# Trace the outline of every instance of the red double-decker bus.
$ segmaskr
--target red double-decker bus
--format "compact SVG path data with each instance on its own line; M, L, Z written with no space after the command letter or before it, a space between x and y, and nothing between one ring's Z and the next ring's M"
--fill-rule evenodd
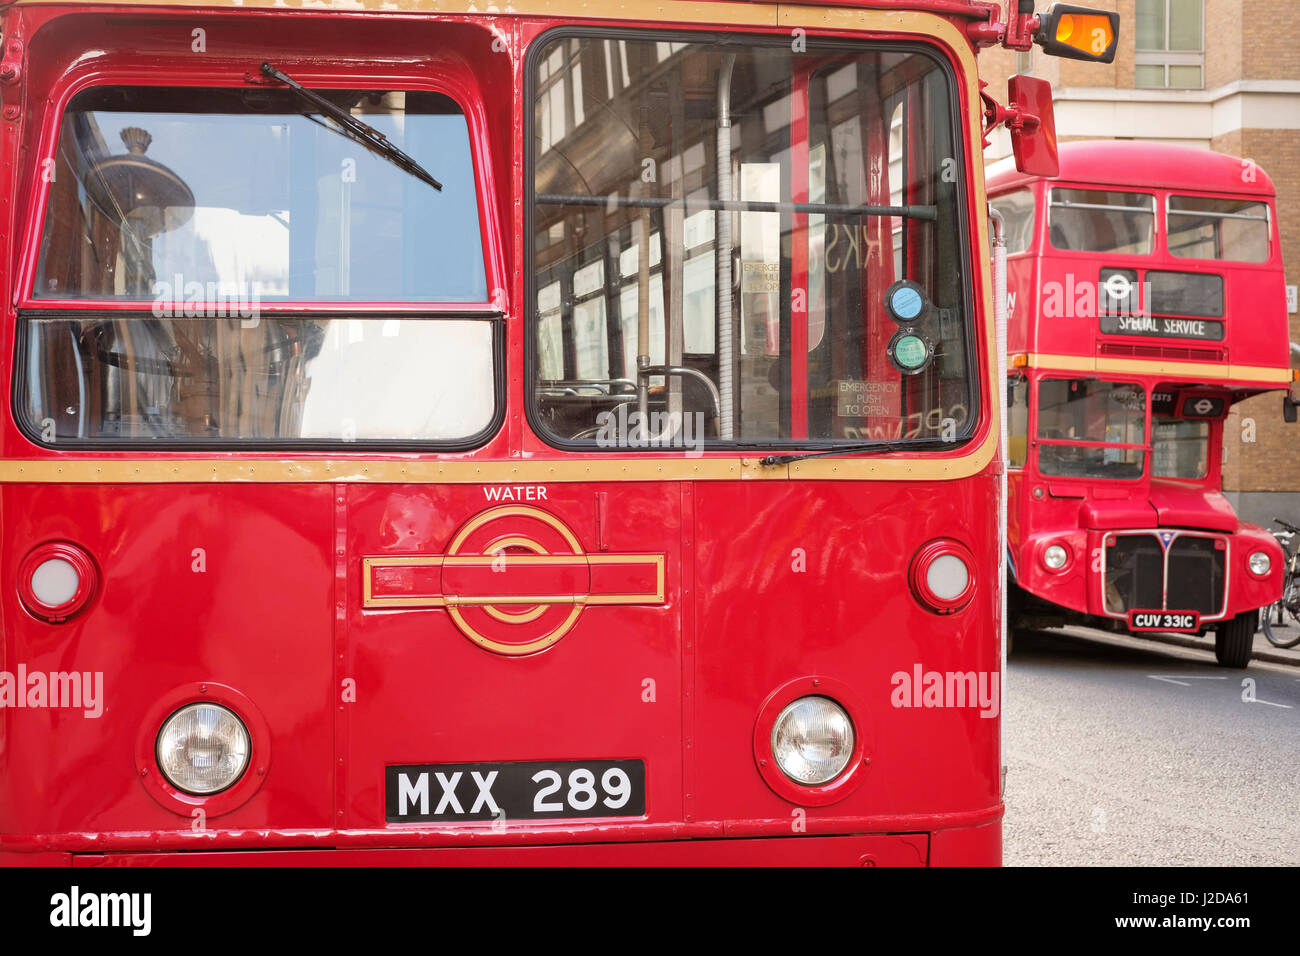
M1239 520L1220 490L1225 420L1232 405L1250 396L1289 387L1288 322L1274 187L1266 173L1247 160L1180 146L1132 142L1080 142L1061 145L1059 179L1031 178L1003 165L989 171L990 202L1007 224L1010 381L1008 397L1010 422L1009 560L1013 619L1035 626L1081 623L1129 632L1214 633L1216 658L1225 666L1244 667L1250 659L1257 609L1278 598L1283 573L1281 549L1264 529Z
M277 1L15 3L3 10L0 347L12 399L0 415L0 863L669 862L990 863L1000 860L999 412L984 181L977 48L995 43L1114 57L1114 16L950 0L847 4L519 0L502 8L452 0L286 7Z

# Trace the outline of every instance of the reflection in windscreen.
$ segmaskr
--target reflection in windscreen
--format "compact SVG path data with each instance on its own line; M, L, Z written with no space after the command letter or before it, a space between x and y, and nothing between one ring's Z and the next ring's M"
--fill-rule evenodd
M43 442L147 440L199 443L226 440L412 441L459 442L480 434L491 424L495 409L491 323L485 321L387 318L341 319L263 317L259 319L43 318L26 321L27 376L21 409L27 425Z
M543 431L563 441L622 442L624 424L643 414L659 422L700 421L694 437L743 442L963 439L973 430L976 396L969 370L960 170L948 73L936 59L908 48L814 47L793 54L787 39L737 44L611 37L554 38L534 58L532 210L533 412ZM900 278L912 281L920 299L906 324L886 314L885 293ZM910 367L896 365L891 343L905 324L912 334Z
M1137 385L1088 379L1044 379L1038 383L1038 467L1045 475L1094 478L1135 479L1141 476L1144 465L1145 419L1145 391Z
M432 172L445 186L438 191L345 136L319 116L303 115L304 104L286 89L170 89L102 87L78 94L61 125L34 296L53 299L116 298L139 300L231 300L480 302L487 299L475 184L466 121L453 101L436 93L330 91L324 95L370 125Z
M1153 421L1152 436L1153 455L1152 472L1153 477L1185 478L1192 479L1206 477L1208 461L1210 425L1207 421L1159 418Z

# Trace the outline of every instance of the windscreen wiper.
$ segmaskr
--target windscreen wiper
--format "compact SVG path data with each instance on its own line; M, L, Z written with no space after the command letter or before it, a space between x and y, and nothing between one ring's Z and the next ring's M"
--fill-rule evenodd
M844 445L827 451L782 455L769 455L758 460L761 466L771 466L784 465L803 460L845 454L875 451L900 452L916 447L914 442L902 443L881 440L858 444Z
M305 87L267 62L263 62L260 69L263 74L288 86L323 114L338 123L345 135L388 160L394 165L427 183L439 191L444 187L415 160L390 142L382 133L321 95Z

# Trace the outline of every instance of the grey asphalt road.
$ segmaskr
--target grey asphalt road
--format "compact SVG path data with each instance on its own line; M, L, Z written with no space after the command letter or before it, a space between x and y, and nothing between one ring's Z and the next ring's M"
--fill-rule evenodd
M1082 629L1017 633L1007 670L1004 756L1007 767L1004 863L1009 865L1300 865L1300 668L1255 661L1243 672L1216 667L1212 654Z

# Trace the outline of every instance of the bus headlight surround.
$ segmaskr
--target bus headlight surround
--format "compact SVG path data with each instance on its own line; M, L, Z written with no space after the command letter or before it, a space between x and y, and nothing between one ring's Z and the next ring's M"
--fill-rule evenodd
M1249 555L1248 562L1248 567L1252 574L1258 577L1264 577L1268 575L1271 570L1272 564L1271 558L1267 552L1261 551L1255 551Z
M180 708L166 720L159 731L156 750L158 766L169 784L186 793L201 796L217 793L227 789L236 783L247 769L251 748L251 741L247 728L234 712L222 705L205 702L196 702Z
M1042 554L1042 562L1050 571L1059 571L1065 568L1069 561L1069 552L1063 545L1053 544L1045 548Z
M160 695L150 706L137 727L135 746L136 780L159 805L183 818L192 818L200 808L209 820L244 805L257 793L270 774L272 758L271 733L266 719L252 699L230 685L205 680L179 685Z
M868 754L871 737L870 712L862 706L853 688L846 683L829 677L809 676L792 680L775 689L759 708L753 734L754 763L762 779L777 796L798 807L823 806L843 800L864 782L870 763Z
M771 747L778 766L784 774L799 785L820 786L829 783L845 769L852 754L855 736L852 723L846 711L830 698L822 696L804 696L786 705L777 717L771 733Z

